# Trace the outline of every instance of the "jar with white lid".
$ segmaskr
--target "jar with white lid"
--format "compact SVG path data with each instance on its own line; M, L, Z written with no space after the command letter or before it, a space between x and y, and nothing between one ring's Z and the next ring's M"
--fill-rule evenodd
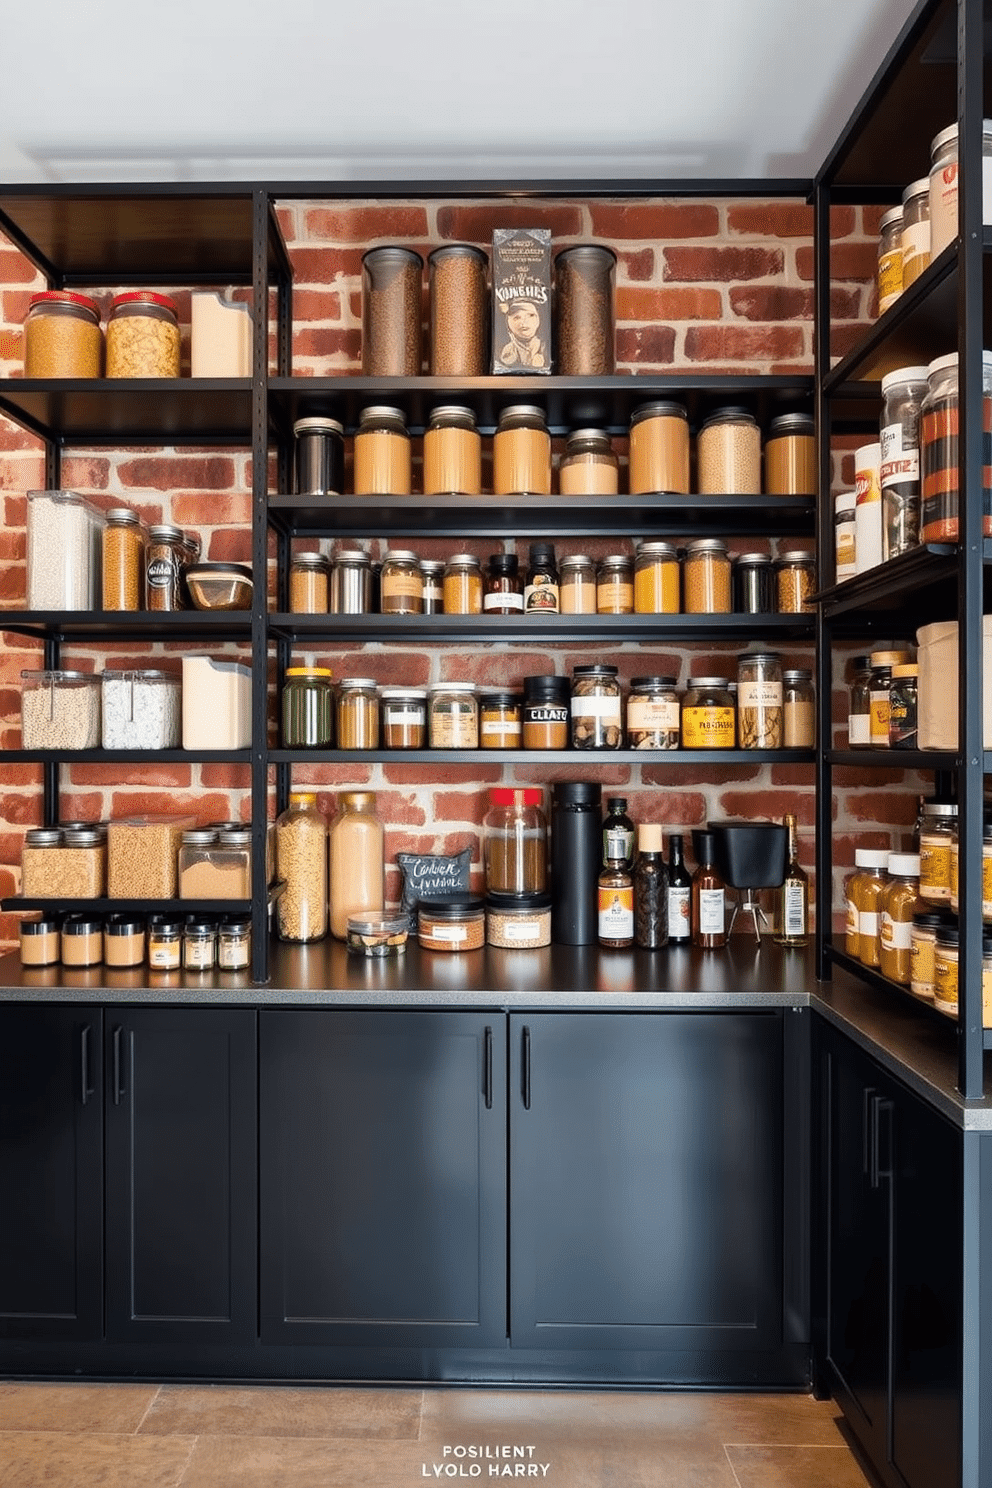
M413 689L395 687L381 689L381 719L384 748L392 749L420 749L426 746L427 734L427 693L425 689Z
M882 215L880 223L877 278L879 315L883 313L894 304L902 292L903 285L902 270L902 242L903 210L901 204ZM931 216L933 208L931 199Z
M619 487L619 463L608 434L602 430L582 428L574 431L567 436L566 451L561 460L559 472L559 487L561 495L617 495Z
M117 296L113 299L108 317L106 335L106 378L178 378L180 374L180 335L176 303L167 296L150 291L132 291Z
M337 748L344 750L374 750L379 748L380 708L376 681L370 678L342 678L338 685L336 712L336 730Z
M929 178L929 202L932 258L936 256L958 236L958 126L955 122L939 132L931 142L931 166ZM984 119L982 126L982 225L992 224L992 120Z
M360 411L358 429L353 440L353 481L356 495L409 495L411 491L411 443L402 411L398 408L386 406L369 406Z
M929 197L929 178L922 178L911 183L903 192L902 263L902 282L904 290L910 286L929 265L931 257L931 243Z
M482 443L472 408L456 405L445 405L432 409L423 441L423 489L425 495L452 493L478 495L481 491L481 461Z

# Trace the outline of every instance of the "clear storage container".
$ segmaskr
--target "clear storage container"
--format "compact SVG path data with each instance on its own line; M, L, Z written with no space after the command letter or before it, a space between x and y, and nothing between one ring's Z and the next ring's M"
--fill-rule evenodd
M483 821L483 862L487 891L491 893L514 894L543 892L547 882L547 824L542 808L542 791L536 788L495 788L490 791L490 808Z
M102 603L105 610L136 611L143 607L145 572L145 532L137 513L128 508L119 507L108 510L102 537Z
M184 831L179 852L179 897L187 899L215 899L236 900L251 897L251 833L249 828L231 828L221 832L198 828Z
M106 669L102 675L102 715L103 747L107 749L171 749L179 747L181 739L181 685L179 677L161 669L127 670Z
M435 249L428 257L430 296L430 344L429 371L432 376L483 376L487 363L487 333L488 315L487 256L481 249L469 244L452 243ZM463 491L468 488L457 486L443 489Z
M565 454L561 460L559 471L559 487L561 495L616 495L619 488L619 463L607 432L594 429L579 429L568 435Z
M21 709L22 723L22 745L23 749L86 750L100 747L101 737L100 677L92 673L66 670L26 670L21 673L22 685Z
M32 296L24 325L24 378L98 378L102 372L103 346L99 306L89 297L69 291L45 291Z
M561 250L555 259L557 348L556 361L560 376L609 376L615 371L614 284L617 257L613 250L603 245L581 244Z
M362 371L365 376L417 376L421 370L421 336L423 259L415 251L399 246L382 246L367 251L362 258Z
M106 374L108 378L178 378L180 374L180 335L176 303L167 296L151 291L129 291L114 298L109 312L106 335Z
M103 896L106 882L106 853L105 838L99 827L77 827L68 829L47 828L29 829L25 835L21 861L22 876L21 891L26 898L66 899L98 898Z
M355 435L353 453L354 459L353 478L355 495L409 495L411 491L411 442L402 410L394 407L376 405L364 408L359 415L359 426Z
M276 875L283 884L277 900L276 919L279 939L296 942L307 942L320 939L327 933L329 916L327 829L326 819L316 806L316 794L307 792L290 792L288 808L277 819L275 826L276 856Z
M687 410L681 403L658 400L636 408L631 417L629 440L629 487L631 495L659 492L688 493L690 472L690 441Z
M175 817L134 817L111 821L107 828L107 894L113 898L133 898L172 899L177 895L178 855L183 832L195 825L189 818Z
M471 408L455 405L443 405L432 410L423 443L423 489L425 495L449 493L480 495L482 442Z
M57 490L27 491L27 606L33 610L86 610L99 608L102 600L102 538L105 517L94 505L75 492Z

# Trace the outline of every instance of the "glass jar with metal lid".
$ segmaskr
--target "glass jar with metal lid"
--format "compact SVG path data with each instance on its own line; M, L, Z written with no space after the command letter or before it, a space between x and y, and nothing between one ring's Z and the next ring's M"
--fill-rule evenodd
M183 968L188 971L203 972L213 970L216 964L216 925L214 920L206 919L201 916L190 916L185 922L183 932Z
M286 668L282 699L282 743L285 748L313 747L329 749L333 740L334 710L330 668L311 666L295 666Z
M761 494L761 439L759 427L753 415L741 407L724 407L711 414L701 426L697 439L697 475L700 494Z
M481 376L486 370L488 292L487 287L488 256L474 244L450 243L434 249L428 257L430 304L429 372L432 376L467 377ZM459 486L442 489L465 491L469 488Z
M250 966L251 954L251 918L223 919L217 929L217 967L223 971L245 970Z
M427 693L425 689L391 687L382 689L380 694L383 746L390 749L423 749L427 742Z
M30 828L26 831L21 854L21 893L28 898L96 898L103 895L105 884L105 845L98 833L89 829Z
M574 554L563 557L559 562L559 596L560 612L564 614L596 614L597 588L596 565L588 555Z
M472 553L458 553L451 556L445 565L443 577L443 601L445 614L470 615L481 614L483 609L483 586L480 559Z
M24 377L29 378L98 378L102 374L103 338L100 328L100 312L98 304L87 296L73 292L48 290L31 296L24 326Z
M147 929L147 948L148 964L151 971L170 971L179 969L181 965L182 943L182 922L167 915L154 915L149 917Z
M870 673L868 685L870 714L869 731L869 744L874 747L889 748L890 689L893 666L908 663L909 654L901 650L877 650L870 654Z
M918 546L920 519L920 458L921 406L928 389L926 366L900 367L886 374L881 381L883 404L880 425L880 461L879 474L882 502L882 553L884 562Z
M677 614L680 608L680 572L677 551L670 543L651 540L637 543L634 567L634 613Z
M835 583L841 583L857 574L856 548L856 492L840 492L835 499L834 531Z
M787 413L775 417L770 424L764 450L765 476L765 490L768 495L816 495L817 483L815 424L811 415L799 413Z
M848 747L852 749L871 746L870 684L871 670L870 656L862 655L851 658L848 670L849 677L848 732Z
M181 743L181 682L178 674L158 669L141 669L131 670L108 668L102 673L102 741L104 749L177 749Z
M493 443L494 475L494 494L499 495L529 494L548 495L551 488L551 443L542 409L532 405L511 405L501 410Z
M60 950L58 920L48 915L44 915L36 919L21 917L19 925L20 959L24 967L47 967L58 963Z
M681 747L688 749L731 749L735 747L736 731L736 704L728 679L723 677L699 677L690 679L682 701L681 716Z
M951 896L951 860L953 843L957 825L958 808L955 804L926 801L923 807L923 818L920 833L920 898L947 909Z
M783 696L783 745L787 748L811 749L815 748L815 696L811 670L802 668L784 669L782 674Z
M561 495L617 495L619 487L619 462L607 432L595 429L578 429L569 434L559 470L559 487Z
M108 509L102 535L102 601L104 610L135 611L142 609L144 600L145 562L145 532L137 513L126 506Z
M309 614L327 613L329 609L329 598L331 565L327 558L317 552L305 552L294 555L291 561L289 581L289 608L291 612Z
M614 289L616 254L611 248L598 244L578 244L561 250L555 258L556 322L556 349L558 370L562 376L610 376L615 371Z
M156 524L149 527L145 558L145 587L147 608L151 611L171 612L183 609L183 590L182 577L185 567L185 536L181 528L170 524Z
M380 579L380 609L383 614L411 614L422 613L424 578L416 553L408 550L389 549L384 556Z
M879 226L878 266L877 272L878 306L879 314L883 313L895 303L903 289L902 264L902 242L903 210L901 204L882 215Z
M372 569L370 556L362 550L340 550L334 557L331 567L328 600L328 611L335 614L362 614L371 611Z
M816 588L815 555L803 550L788 550L780 553L777 562L777 612L782 613L815 613L815 605L810 599Z
M355 493L359 495L409 495L411 491L411 443L402 411L398 408L376 405L362 409L359 416L359 425L353 441L353 477Z
M172 298L150 291L130 291L113 298L108 316L106 335L106 377L111 378L178 378L180 374L180 336L177 307Z
M631 416L629 440L629 487L631 495L664 492L686 494L689 490L690 460L690 442L687 410L681 403L666 400L647 403L636 408Z
M780 656L776 653L749 652L738 658L737 729L739 747L743 749L768 750L783 747L783 686Z
M129 914L112 914L105 919L103 930L104 939L103 954L104 963L109 967L124 969L142 965L145 959L146 934L144 921Z
M504 688L482 691L479 696L479 742L482 749L516 749L521 747L522 737L522 694Z
M731 597L731 565L726 544L719 539L698 539L688 544L683 566L683 605L685 613L730 613L732 608Z
M449 749L474 749L478 747L478 706L475 683L446 682L433 685L430 689L429 728L430 748Z
M895 749L916 749L918 745L918 665L914 663L903 663L892 666L889 701L889 747Z
M634 565L631 556L620 554L615 554L602 558L597 569L597 614L634 614Z
M440 614L444 612L443 578L445 566L443 560L420 559L419 564L423 581L423 614Z
M737 613L760 614L770 614L775 612L775 573L770 555L762 552L747 552L736 555L732 561L734 609Z
M80 750L97 748L101 741L101 682L98 674L72 670L29 670L21 671L22 691L21 700L22 748L27 749Z
M432 409L423 442L423 487L425 495L452 493L478 495L481 491L481 460L482 442L471 407L444 405Z
M620 686L617 666L605 664L589 664L574 667L571 694L571 743L573 748L587 750L615 750L623 747L623 727Z
M903 191L902 204L903 209L902 244L902 285L905 290L919 277L931 261L930 207L929 200L929 176L910 183Z
M62 964L71 967L86 967L100 964L103 957L103 919L80 914L67 916L62 923L61 929L60 952Z
M385 245L368 250L362 257L362 373L369 377L391 376L412 377L420 374L422 362L421 334L423 258L413 250L399 246Z
M626 726L628 747L637 750L676 750L680 743L680 703L674 675L633 677L627 701Z
M370 678L342 678L338 685L336 716L337 732L337 747L341 749L376 750L379 746L380 718L379 700L376 681Z
M344 469L344 432L342 422L328 417L313 416L299 419L294 423L295 449L295 489L298 494L325 496L343 493Z

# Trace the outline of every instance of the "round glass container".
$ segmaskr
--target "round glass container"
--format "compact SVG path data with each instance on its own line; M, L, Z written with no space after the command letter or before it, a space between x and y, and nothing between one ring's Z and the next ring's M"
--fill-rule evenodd
M559 564L559 592L560 612L564 614L596 614L596 596L597 580L595 563L588 555L575 554L563 557Z
M409 495L411 491L411 443L402 411L398 408L376 405L362 409L359 416L359 425L353 441L353 472L354 490L357 495Z
M902 651L880 650L871 653L868 685L869 707L869 742L872 747L889 748L889 722L890 694L892 666L908 662L907 653Z
M718 539L699 539L688 544L683 565L683 603L685 613L730 613L732 608L731 595L731 565L726 544Z
M688 493L690 481L690 442L687 410L683 404L670 401L656 401L639 406L631 416L629 439L629 488L632 495L659 492Z
M100 964L103 956L103 920L82 915L70 915L63 920L61 929L60 954L63 965L73 967L86 967Z
M418 941L421 947L429 950L450 952L480 949L485 945L485 910L483 898L465 892L442 898L426 898L418 901L417 910Z
M295 441L294 447L295 489L298 494L325 496L342 494L344 487L344 427L337 419L315 416L298 419L293 426Z
M920 839L920 875L919 894L920 898L944 908L949 906L951 895L951 861L952 847L957 824L957 805L931 802L924 802Z
M372 960L398 956L405 952L409 933L408 915L374 914L350 915L347 920L346 938L348 951Z
M775 573L770 555L762 552L748 552L736 555L732 561L734 608L736 613L767 614L775 613Z
M188 971L201 973L215 969L217 956L217 940L215 921L190 916L185 922L183 929L183 969Z
M854 884L855 904L858 916L858 954L862 965L878 968L880 963L880 912L882 899L887 885L888 852L883 850L863 849L855 853L860 869Z
M443 585L444 563L440 560L421 559L419 563L423 581L423 614L440 614L444 612Z
M337 939L346 940L348 916L382 913L384 908L384 827L376 812L376 793L365 790L340 791L338 798L338 813L330 826L328 835L330 930Z
M483 609L483 585L480 560L472 553L459 553L451 556L445 566L442 585L444 614L471 615L481 614Z
M430 688L429 729L430 748L466 750L478 748L478 705L474 683L437 683Z
M589 664L574 667L571 694L571 743L573 748L585 750L615 750L623 747L623 727L620 683L617 666L602 664Z
M328 612L331 566L328 560L319 553L308 552L295 555L291 562L289 581L289 608L292 613L323 614Z
M182 922L176 919L156 915L149 918L147 933L147 952L149 969L153 971L172 971L180 968L182 956Z
M889 747L895 749L916 749L918 745L918 665L914 663L904 663L892 667L889 701Z
M814 419L810 415L798 413L777 415L770 423L764 451L765 473L765 492L771 496L815 495L818 488Z
M383 246L368 250L362 257L362 373L367 376L418 376L421 371L421 335L423 258L412 250L397 246Z
M145 570L145 533L137 513L128 508L113 508L107 511L102 536L102 602L104 610L137 611L143 609Z
M547 882L547 824L542 808L543 792L536 788L499 788L490 789L490 807L483 820L483 863L487 893L516 894L544 892Z
M286 669L282 697L282 743L284 748L297 748L304 747L329 748L333 742L334 726L333 691L330 669L321 667L295 666Z
M634 614L634 563L631 557L622 554L603 557L597 568L597 614Z
M935 967L936 933L938 927L947 922L945 914L935 910L922 910L913 914L910 936L910 989L917 996L932 1000L935 993Z
M680 572L677 550L667 542L650 540L637 543L634 566L634 613L677 614L680 607Z
M525 894L507 894L489 893L485 899L487 943L498 948L515 949L528 949L546 946L551 943L551 914L552 898L550 894L537 893Z
M561 376L610 376L615 370L614 295L616 256L612 249L601 245L581 244L561 250L555 260L557 370Z
M513 615L522 614L524 607L523 583L519 572L519 563L516 554L497 553L490 555L484 579L483 606L484 613L498 615Z
M416 554L408 550L391 549L385 553L380 578L380 609L383 614L411 614L422 613L424 581L423 574Z
M613 450L609 435L603 431L594 429L579 429L568 435L566 449L559 468L559 487L561 495L617 495L619 487L619 461Z
M743 749L768 750L783 747L783 683L780 656L776 653L744 653L738 661L737 730L739 747Z
M386 749L423 749L427 741L427 690L395 687L382 689L380 694L383 744Z
M336 713L337 733L337 747L341 749L375 750L379 748L380 716L379 701L376 682L369 678L346 678L339 681Z
M681 742L684 749L731 749L735 747L736 729L736 703L727 678L719 677L700 677L690 679L682 701L681 716Z
M149 527L145 558L145 585L147 610L161 612L174 612L184 608L182 576L186 565L185 540L182 530L171 524L156 524Z
M880 427L880 458L879 475L882 503L882 554L884 562L918 546L920 521L920 423L922 402L928 390L927 369L923 365L897 369L885 375L881 381L883 404Z
M640 750L674 750L680 746L680 705L675 676L633 677L627 701L626 726L628 748Z
M935 935L934 966L934 1003L937 1008L946 1013L957 1016L959 1005L959 933L957 925L945 923L937 927Z
M928 389L921 406L920 462L921 482L920 542L925 543L951 543L959 541L959 458L958 454L959 402L958 358L955 352L932 361L927 368ZM983 429L987 438L992 426L992 351L984 351L982 370L983 396ZM992 467L987 461L983 466L982 507L982 531L984 536L992 536Z
M787 748L814 749L815 745L815 697L811 669L787 669L782 672L783 696L783 745Z
M542 409L531 405L512 405L501 410L493 443L494 475L494 494L499 495L528 494L549 495L551 487L551 444Z
M447 244L434 250L428 257L430 302L429 373L434 376L467 377L482 376L486 370L488 293L487 280L488 256L477 247L466 244ZM437 489L468 491L468 487L456 486Z
M903 212L901 204L882 215L879 234L877 280L879 314L884 313L898 299L903 287L902 264L902 241Z
M367 614L372 608L372 569L370 557L362 550L340 550L334 558L330 574L328 607L331 614Z
M902 985L908 986L911 982L912 930L919 875L919 856L914 854L891 853L888 860L888 880L880 901L880 953L879 968L882 975Z
M902 248L902 286L905 290L917 279L931 261L930 199L930 184L929 177L912 182L905 188L902 199L903 221L901 242Z
M871 674L870 656L854 656L849 665L848 748L869 747L871 742L870 682Z
M714 412L701 426L697 439L697 475L700 494L761 494L761 437L757 422L745 408L727 407Z
M316 794L307 792L290 792L288 808L277 819L275 825L276 875L283 885L276 902L276 923L279 939L305 943L320 939L327 933L329 912L327 826L324 816L316 807Z
M780 554L776 565L777 575L776 593L777 611L781 613L815 613L815 605L810 598L816 589L815 559L813 554L800 550L790 550Z
M103 960L108 967L127 968L142 965L145 959L145 943L146 937L144 921L125 914L108 916L104 922Z
M432 409L423 441L423 489L425 495L451 493L478 495L481 491L481 472L482 442L472 410L464 406L446 405Z
M24 378L98 378L102 373L103 349L99 305L87 296L64 290L40 292L31 297L24 325Z
M522 694L508 690L489 690L479 694L479 744L482 749L519 749L522 742Z
M46 916L36 919L21 918L19 926L20 960L24 967L42 967L56 964L60 957L60 939L59 924L56 919Z
M178 674L155 669L129 671L107 668L102 675L102 741L104 749L168 749L181 747L181 680Z
M223 971L238 971L247 969L250 965L251 955L251 921L248 917L222 921L217 930L217 967Z
M835 500L834 535L835 563L835 582L841 583L857 574L856 547L856 493L852 492L839 493Z
M522 731L523 748L530 749L560 750L569 747L571 707L570 699L571 691L568 678L549 674L524 677L524 695Z
M133 291L116 296L111 302L106 331L106 377L111 378L178 378L180 374L180 335L176 303L168 297L151 291Z

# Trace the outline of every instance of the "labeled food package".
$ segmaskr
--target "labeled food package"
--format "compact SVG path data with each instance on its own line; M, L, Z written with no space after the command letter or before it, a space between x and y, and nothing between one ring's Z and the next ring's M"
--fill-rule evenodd
M918 742L921 749L953 750L958 747L958 625L955 620L926 625L917 631L919 677L918 682ZM983 617L983 748L992 749L992 614Z
M183 831L192 828L194 821L190 817L165 816L161 817L134 817L111 821L107 828L107 895L112 898L141 899L175 898L177 893L177 866Z
M182 748L189 750L232 750L249 748L251 740L251 669L246 665L203 657L184 657L182 663Z
M551 230L535 229L495 229L493 234L492 263L493 304L492 369L495 374L550 374L552 370L551 335Z

